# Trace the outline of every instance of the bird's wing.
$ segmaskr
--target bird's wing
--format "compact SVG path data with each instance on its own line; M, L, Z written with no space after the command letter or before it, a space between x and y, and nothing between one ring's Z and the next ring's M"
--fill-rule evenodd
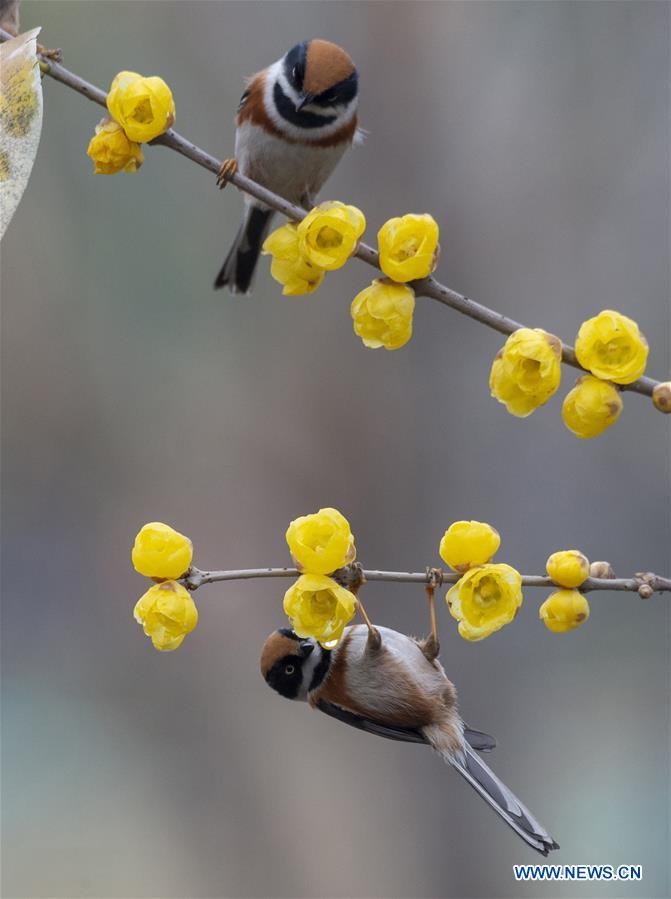
M419 729L385 725L345 709L322 698L316 705L319 710L332 717L363 731L397 741L429 744L429 742ZM464 738L472 748L482 752L491 751L496 745L496 739L489 735L465 726L464 731Z
M428 744L427 740L418 729L389 726L384 725L349 711L335 704L322 699L316 703L316 707L326 714L363 731L399 741Z

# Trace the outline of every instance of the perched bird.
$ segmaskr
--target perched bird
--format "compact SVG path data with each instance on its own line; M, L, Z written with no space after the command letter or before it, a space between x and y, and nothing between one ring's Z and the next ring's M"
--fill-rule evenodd
M494 738L465 726L458 713L456 691L437 658L438 644L435 636L419 641L390 629L356 625L345 628L342 640L333 650L324 649L313 639L300 639L291 629L283 628L270 635L262 649L261 672L268 684L282 695L290 699L307 701L312 707L362 730L392 739L429 744L446 762L453 766L526 843L544 855L559 847L547 831L480 758L474 750L488 751L496 745Z
M284 57L251 78L240 100L236 120L235 158L224 162L219 173L219 184L224 187L228 177L237 170L293 203L308 208L346 150L352 144L357 131L358 75L352 59L342 48L326 40L314 39L296 45ZM232 293L248 293L257 260L273 214L268 207L246 195L243 222L214 285L215 289L228 286Z

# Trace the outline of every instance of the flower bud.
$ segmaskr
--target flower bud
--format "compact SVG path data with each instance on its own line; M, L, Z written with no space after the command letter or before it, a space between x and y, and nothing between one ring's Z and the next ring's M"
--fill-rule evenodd
M588 559L579 551L575 550L559 551L554 553L547 559L546 568L548 574L556 584L568 588L574 588L579 586L590 576L590 567Z
M588 602L584 595L577 590L569 589L563 589L551 594L540 607L538 615L548 629L556 633L561 633L578 628L589 618L590 610Z
M497 530L488 524L476 521L460 521L452 523L441 540L439 548L439 553L444 562L454 570L462 573L473 567L484 564L490 561L497 551L500 545L500 536Z
M606 561L595 561L590 564L590 577L601 579L615 579L615 574L610 563Z
M291 553L299 569L316 574L329 574L354 560L356 555L353 537L348 520L335 508L324 508L315 513L300 517L291 522L286 533L286 539Z
M638 589L638 593L641 599L649 599L653 595L654 591L650 584L645 583L640 585Z
M653 388L652 399L654 405L660 412L667 413L671 413L671 381L667 381L658 384Z
M573 388L565 397L562 407L562 417L565 424L578 438L587 439L598 436L610 427L617 421L624 405L619 391L610 383L590 375L586 375L579 378Z
M162 580L180 578L191 567L193 548L190 539L164 523L153 522L144 525L136 537L132 552L132 560L135 570L145 576Z

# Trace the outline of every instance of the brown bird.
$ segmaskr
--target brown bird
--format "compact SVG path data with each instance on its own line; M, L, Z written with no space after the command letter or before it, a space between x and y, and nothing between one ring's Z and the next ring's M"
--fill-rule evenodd
M314 204L314 199L357 134L358 75L350 56L336 44L319 39L296 44L284 57L251 78L239 104L236 121L235 158L224 162L219 174L220 187L237 170L293 203L308 208ZM248 293L254 271L274 211L246 194L244 218L234 242L214 284L215 289L227 286L232 293Z

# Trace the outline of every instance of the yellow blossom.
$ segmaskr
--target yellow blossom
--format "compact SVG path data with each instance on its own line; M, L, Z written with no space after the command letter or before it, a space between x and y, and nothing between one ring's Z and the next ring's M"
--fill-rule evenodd
M439 552L442 559L454 570L462 573L470 568L482 565L490 561L497 551L500 545L500 535L491 525L476 521L459 521L453 523L445 533L440 543Z
M546 562L546 570L551 579L561 587L572 588L580 586L590 575L590 561L578 550L574 550L559 551L552 554Z
M136 537L132 551L132 560L135 570L145 576L157 579L172 579L181 577L191 566L193 554L192 544L189 538L178 532L168 525L160 522L152 522L144 525Z
M490 373L490 394L506 406L508 412L518 417L526 417L549 399L559 386L561 375L561 343L558 338L540 329L521 328L511 334L495 358Z
M286 539L292 555L300 569L311 573L328 574L354 560L356 556L354 541L348 520L335 508L324 508L315 513L300 517L291 522L286 533Z
M291 622L293 630L301 638L313 637L327 648L333 648L340 639L344 628L354 615L356 607L356 599L353 594L325 575L308 573L301 576L287 591L284 598L284 610Z
M355 251L360 237L365 229L366 222L363 213L357 208L338 201L326 201L312 209L297 227L300 254L318 268L330 271L342 267Z
M611 310L604 310L596 316L584 322L580 328L576 341L575 352L580 365L599 378L619 384L628 384L638 379L644 372L648 354L648 345L636 322L618 312Z
M96 126L94 135L88 145L87 153L93 160L95 165L94 174L114 174L122 171L129 172L135 172L144 163L144 157L140 145L129 139L120 125L111 119L105 118Z
M411 339L415 298L414 292L408 286L383 279L377 279L355 297L351 305L351 315L353 320L355 333L361 338L365 346L372 348L384 347L388 350L399 349Z
M427 277L435 270L440 250L439 245L439 227L430 214L408 214L388 220L378 232L378 243L380 255L380 267L387 276L397 282L406 282Z
M151 638L155 649L162 651L170 651L176 649L183 642L185 635L191 632L197 626L198 612L190 593L180 584L171 580L152 586L140 599L134 608L134 616L137 622L143 626L144 633Z
M459 621L459 633L465 639L472 641L480 640L488 636L513 620L522 602L521 574L509 565L501 564L487 564L469 569L448 592L446 598L449 610L452 616Z
M599 379L591 375L586 375L579 378L571 391L565 397L562 407L562 416L565 424L577 437L585 439L598 436L616 422L622 410L623 404L620 393L611 383Z
M135 72L122 71L113 80L107 99L107 106L111 115L122 127L130 140L142 143L151 141L172 126L175 116L175 107L171 91L165 81L158 76L144 77Z
M296 224L289 223L273 231L264 242L262 250L262 255L272 255L271 274L274 279L283 285L283 295L292 296L304 295L312 292L318 288L324 279L324 271L312 263L301 254Z
M570 589L562 589L551 594L540 607L539 616L549 630L558 633L569 631L579 627L589 618L590 610L588 601L583 594L576 590Z

